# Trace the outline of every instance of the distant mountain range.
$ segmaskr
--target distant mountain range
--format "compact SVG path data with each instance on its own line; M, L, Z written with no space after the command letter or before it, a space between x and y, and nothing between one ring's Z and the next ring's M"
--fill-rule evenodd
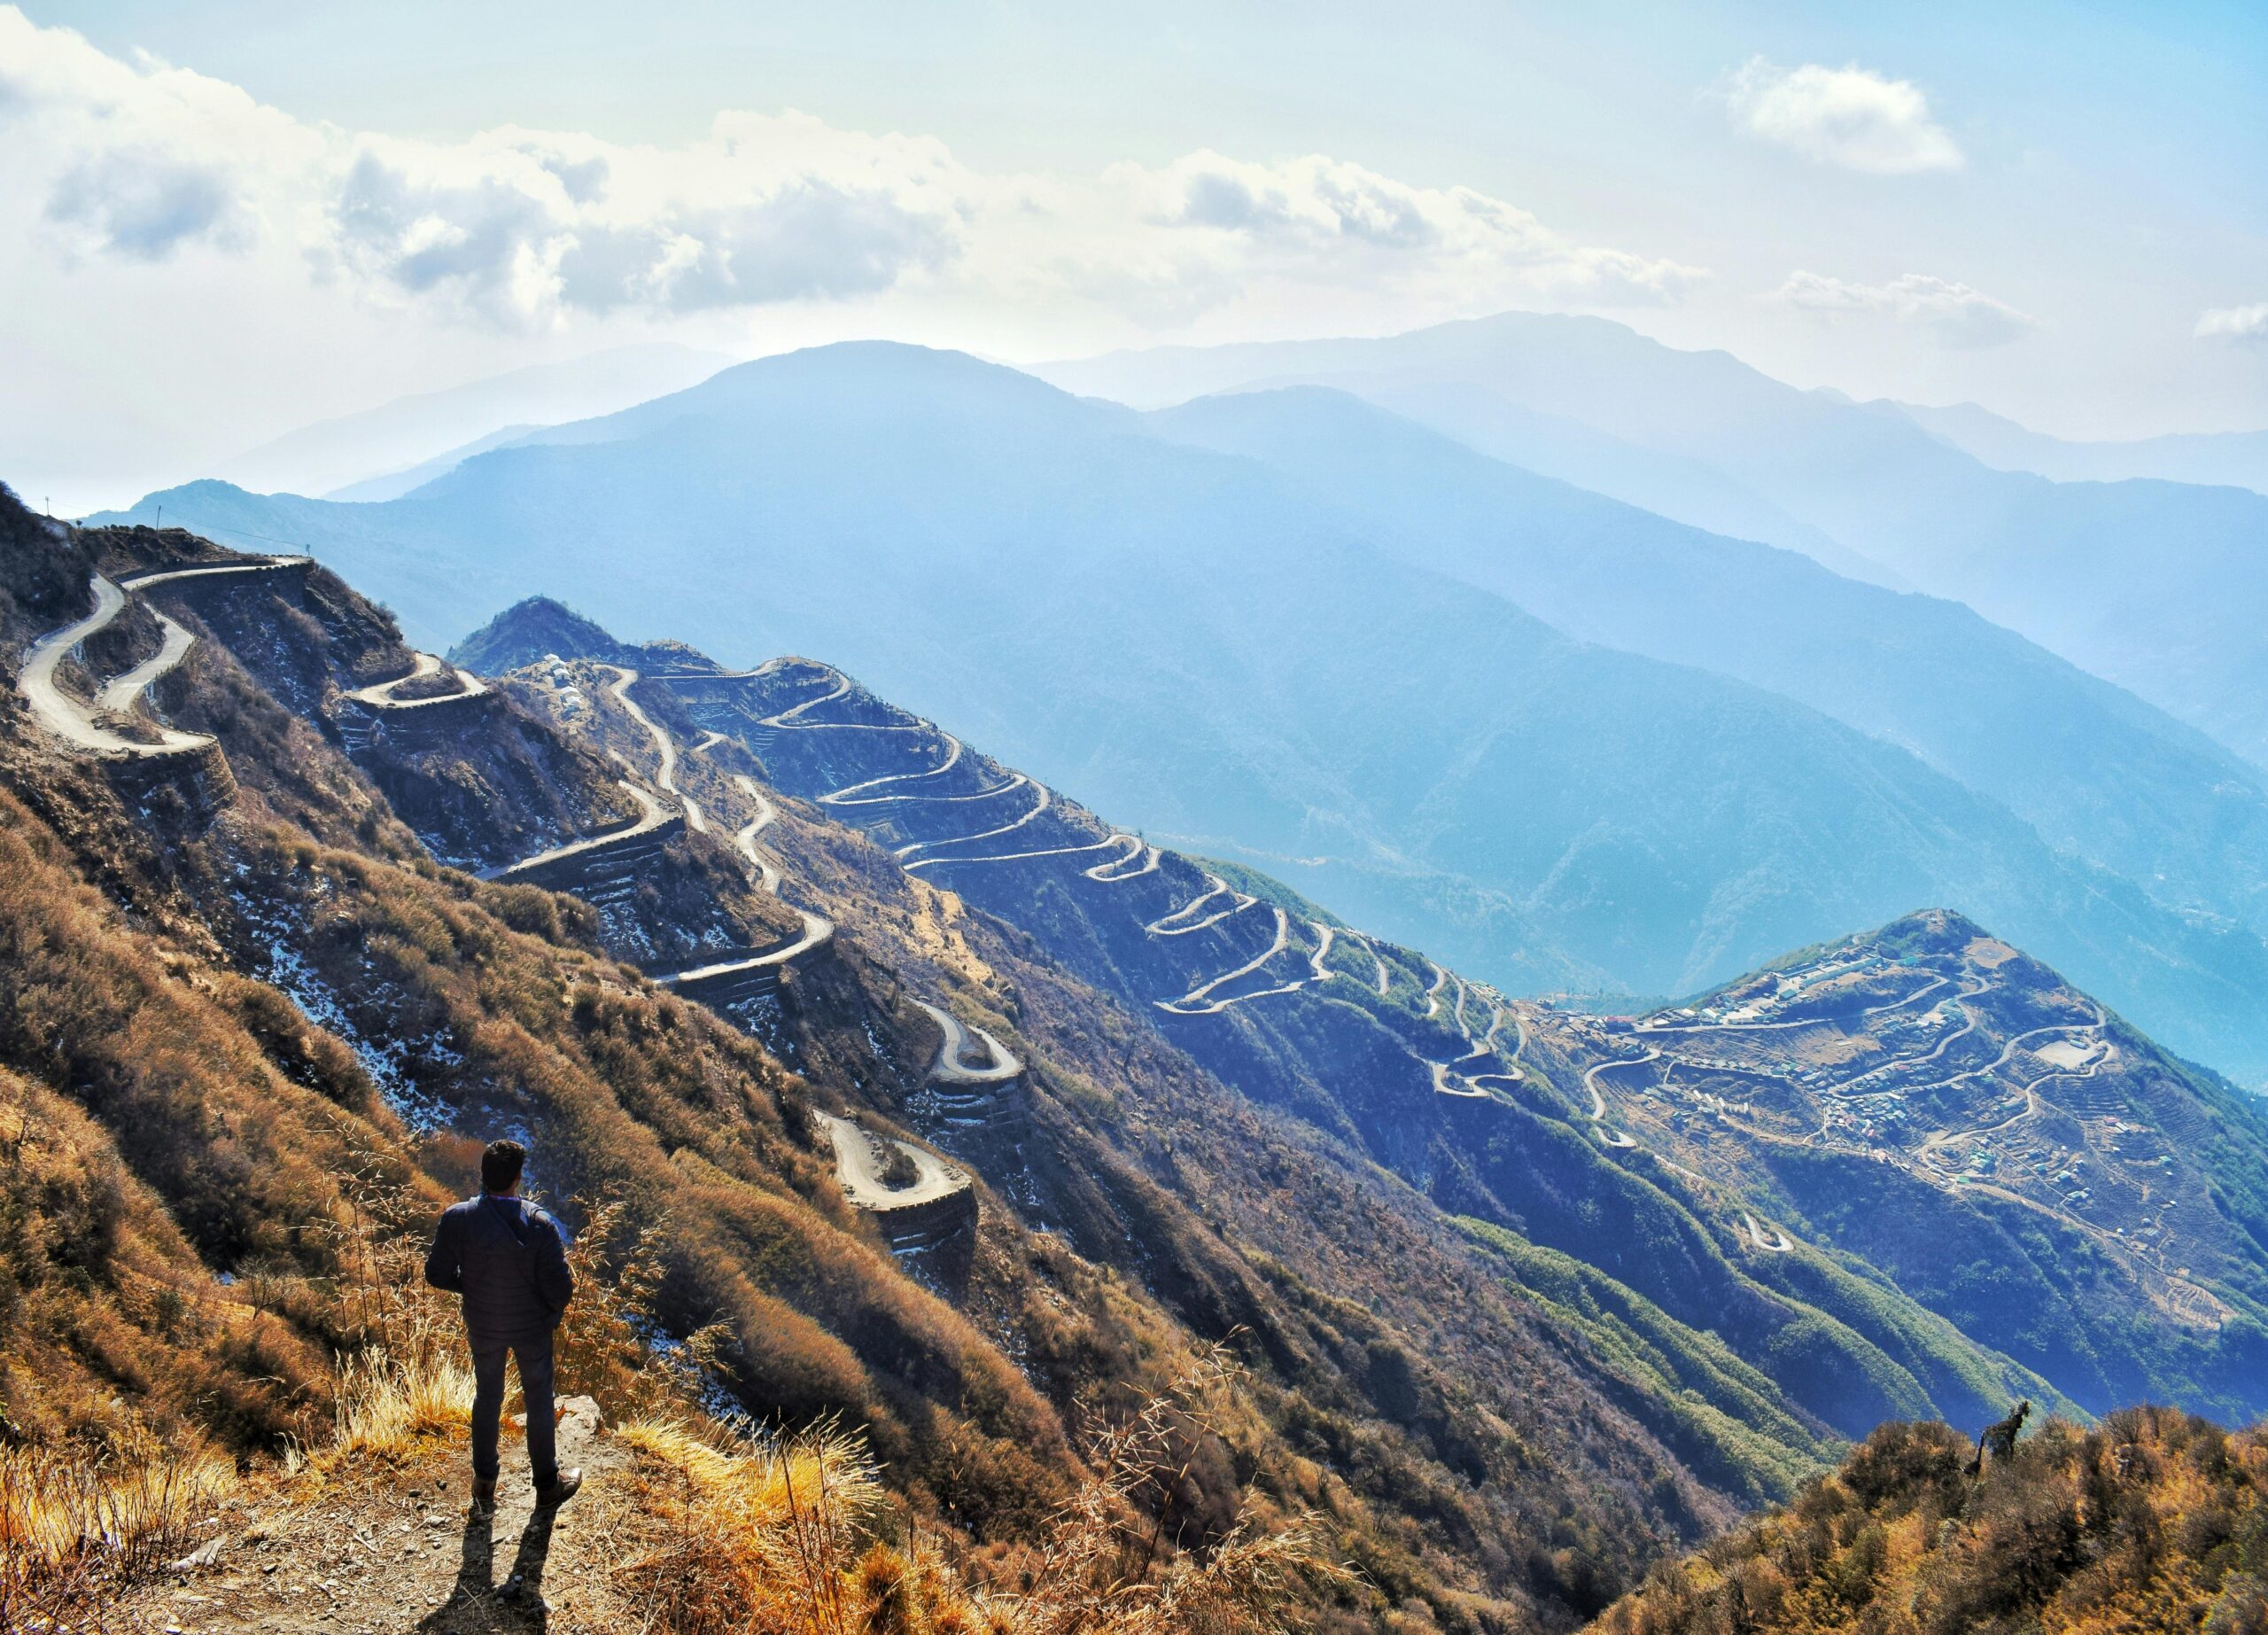
M468 453L540 425L601 415L691 385L735 362L731 356L668 343L649 343L614 347L563 362L532 366L448 389L416 394L300 429L224 463L214 474L254 492L284 491L362 502L395 497L453 465Z
M1934 435L1998 470L2031 472L2061 482L2112 482L2144 478L2198 485L2239 487L2268 494L2268 432L2174 434L2124 441L2074 441L2039 433L1971 402L1939 407L1898 403L1895 408Z
M967 724L1021 766L1142 827L1259 861L1390 934L1432 947L1511 992L1605 986L1659 994L1707 986L1790 947L1939 902L2002 930L2181 1049L2250 1080L2268 1072L2258 781L2245 765L2188 730L1955 607L1840 580L1785 553L1712 537L1534 477L1340 397L1292 394L1150 418L955 354L860 344L760 361L653 403L517 440L392 502L344 505L197 483L144 502L219 537L299 540L391 602L414 636L439 646L533 588L602 610L627 632L671 632L733 660L776 650L824 650L916 709ZM1904 422L1912 440L1974 467Z
M1299 383L1335 385L1402 410L1487 454L1564 475L1701 526L1728 526L1720 503L1697 492L1695 468L1714 473L1798 526L1757 516L1753 536L1807 551L1844 572L1855 552L1906 584L1956 599L2204 730L2259 766L2268 766L2268 630L2255 613L2268 602L2268 497L2245 490L2165 482L2056 483L2024 471L1994 470L1890 404L1864 405L1785 385L1722 352L1681 353L1602 318L1507 313L1388 338L1167 348L1038 367L1035 371L1070 390L1153 408L1223 391ZM1554 448L1550 429L1570 421L1616 443L1615 458L1596 457L1579 477ZM1820 550L1812 530L1829 535L1837 549Z

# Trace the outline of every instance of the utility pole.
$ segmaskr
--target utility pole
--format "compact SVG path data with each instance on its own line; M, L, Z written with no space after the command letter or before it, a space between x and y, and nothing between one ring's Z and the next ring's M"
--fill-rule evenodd
M161 529L162 526L162 506L156 507L156 526Z

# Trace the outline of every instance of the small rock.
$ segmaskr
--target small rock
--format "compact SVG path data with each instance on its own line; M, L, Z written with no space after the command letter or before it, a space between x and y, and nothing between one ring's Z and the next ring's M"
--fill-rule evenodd
M216 1537L187 1555L169 1564L168 1571L185 1572L208 1568L214 1564L220 1553L223 1540Z

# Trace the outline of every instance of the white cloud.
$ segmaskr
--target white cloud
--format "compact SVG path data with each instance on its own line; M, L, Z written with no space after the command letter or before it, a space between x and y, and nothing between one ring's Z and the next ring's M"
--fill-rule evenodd
M1868 314L1926 330L1946 346L1960 348L1989 348L2013 341L2038 326L2036 319L1964 284L1919 274L1907 274L1883 284L1868 285L1798 269L1773 294L1775 300L1830 317Z
M1724 92L1736 125L1750 134L1789 149L1814 161L1865 173L1891 175L1961 168L1965 158L1952 135L1932 118L1926 94L1910 81L1894 80L1854 64L1837 69L1814 63L1783 70L1758 56L1732 76Z
M1707 275L1701 269L1612 249L1579 245L1543 226L1529 212L1466 187L1421 188L1330 157L1313 155L1270 165L1242 162L1209 151L1191 154L1160 168L1119 166L1104 177L1106 190L1123 197L1120 207L1132 220L1195 239L1208 255L1278 275L1343 276L1464 285L1482 300L1492 286L1505 293L1621 303L1651 303L1673 299Z
M2201 315L2194 332L2197 339L2257 345L2268 344L2268 301L2243 307L2210 309Z
M231 177L219 167L123 147L97 153L72 164L57 178L45 206L46 220L82 232L92 246L130 260L150 261L166 260L183 245L200 239L226 248L241 245L244 232Z
M1039 299L1099 307L1141 323L1176 323L1241 301L1287 307L1343 296L1382 297L1441 315L1518 304L1630 304L1673 300L1705 274L1672 261L1570 241L1513 205L1464 187L1419 187L1320 154L1262 165L1200 152L1157 167L1119 164L1091 176L1006 175L971 171L932 137L846 132L798 113L722 113L702 138L671 147L616 144L586 134L500 128L447 144L311 124L256 103L238 88L151 59L119 60L66 29L43 29L0 5L0 177L16 196L43 199L45 230L61 253L140 262L204 254L276 259L377 308L416 308L516 330L613 314L650 317L870 299L918 286L1009 307Z

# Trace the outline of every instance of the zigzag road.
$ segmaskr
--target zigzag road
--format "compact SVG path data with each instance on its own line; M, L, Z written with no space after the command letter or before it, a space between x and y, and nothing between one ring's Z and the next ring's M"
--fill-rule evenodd
M393 680L347 692L346 697L364 705L381 710L410 710L456 703L488 693L487 684L468 673L447 666L459 688L455 692L408 700L396 697L398 689L412 682L438 674L444 667L444 660L430 653L416 652L411 671Z
M97 573L89 582L96 604L89 615L34 642L28 648L16 683L43 726L78 749L100 754L146 759L198 751L214 742L210 736L159 728L156 743L127 738L95 722L92 711L62 691L55 678L59 663L72 650L108 627L126 607L128 594L187 580L304 567L306 557L285 557L141 573L115 583ZM95 708L122 712L147 689L178 665L193 645L195 638L166 614L155 613L164 633L159 652L101 688Z

